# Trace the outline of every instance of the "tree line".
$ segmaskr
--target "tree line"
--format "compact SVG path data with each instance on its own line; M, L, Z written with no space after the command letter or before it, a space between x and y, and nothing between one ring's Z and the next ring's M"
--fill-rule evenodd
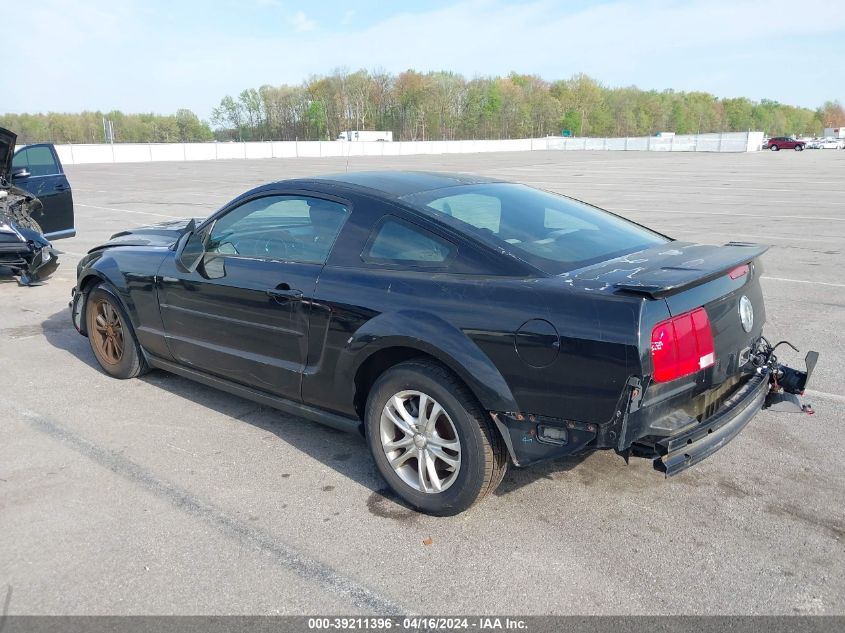
M144 114L125 114L119 111L101 112L26 114L10 114L0 115L0 126L17 133L19 145L38 142L67 143L104 143L107 139L103 120L111 121L115 142L191 142L214 141L215 137L208 123L200 120L196 114L187 109L179 109L174 115Z
M513 73L503 77L479 77L468 80L460 74L444 71L422 73L411 70L400 73L337 70L328 75L314 76L298 85L265 85L223 97L213 110L210 122L201 121L192 111L183 109L173 115L106 113L0 115L0 126L15 130L23 143L47 140L55 142L103 142L103 117L112 120L116 142L331 140L347 130L393 130L394 140L443 140L521 138L564 134L599 137L649 136L661 131L689 134L728 131L762 130L770 135L819 135L824 127L845 124L845 111L839 102L827 102L815 110L766 100L754 101L747 98L719 98L708 93L644 90L634 87L607 87L587 75L578 74L568 79L549 82L537 76Z
M392 130L396 140L437 140L538 137L566 133L576 136L615 137L652 135L662 130L684 134L729 131L763 130L771 135L792 134L819 134L826 125L845 123L845 112L838 102L829 102L814 110L786 105L768 99L756 102L746 98L721 99L705 92L646 91L634 87L610 88L581 73L569 79L549 82L537 76L512 73L505 77L485 77L466 80L462 75L444 71L421 73L410 70L396 75L380 71L359 70L353 73L338 70L329 75L313 77L300 85L263 86L244 90L237 97L225 96L213 111L211 121L220 140L295 140L333 139L344 130Z

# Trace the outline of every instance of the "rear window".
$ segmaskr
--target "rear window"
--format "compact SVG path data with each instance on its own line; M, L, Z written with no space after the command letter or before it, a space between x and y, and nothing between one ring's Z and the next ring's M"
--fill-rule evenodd
M556 274L648 248L669 241L666 237L608 212L566 197L511 183L490 183L446 188L413 194L404 199L441 220L497 248L504 248L546 272Z

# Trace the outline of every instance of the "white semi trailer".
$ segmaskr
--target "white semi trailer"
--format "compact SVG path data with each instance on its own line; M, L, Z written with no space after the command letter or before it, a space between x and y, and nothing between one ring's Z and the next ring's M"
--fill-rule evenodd
M372 141L393 142L393 135L392 131L343 131L338 136L336 140L341 141L359 141L368 142Z
M845 139L845 126L839 126L841 127L824 128L823 138L829 138L831 137L837 139Z

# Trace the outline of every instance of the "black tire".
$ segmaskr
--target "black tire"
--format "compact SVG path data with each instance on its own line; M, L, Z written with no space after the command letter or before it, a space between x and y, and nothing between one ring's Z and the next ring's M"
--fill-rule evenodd
M777 145L771 145L769 149L772 151L778 151L779 149Z
M132 328L131 322L116 292L109 284L103 283L88 292L85 309L86 329L91 347L95 357L103 370L112 377L123 379L133 378L146 373L149 369ZM115 323L105 323L109 333L100 333L103 326L102 318L107 314L115 316ZM102 341L109 338L112 340L111 345ZM120 354L116 353L119 348Z
M804 147L801 145L796 145L794 149L796 150L794 151L803 151Z
M440 516L450 516L463 512L498 487L506 471L508 459L507 450L491 419L484 412L469 389L450 371L438 363L424 358L401 363L382 374L371 389L367 402L365 420L367 441L378 469L394 492L409 505L424 513ZM425 393L442 407L460 443L460 465L452 483L440 492L426 492L416 489L404 481L391 466L382 443L381 421L384 409L393 396L409 390Z

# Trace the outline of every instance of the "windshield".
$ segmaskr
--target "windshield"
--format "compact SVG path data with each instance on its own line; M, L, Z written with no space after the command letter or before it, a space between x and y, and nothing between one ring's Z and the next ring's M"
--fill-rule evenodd
M504 248L547 273L557 274L668 242L668 238L603 210L566 197L511 183L485 183L432 190L405 196L405 200L464 232L470 233L496 248Z

